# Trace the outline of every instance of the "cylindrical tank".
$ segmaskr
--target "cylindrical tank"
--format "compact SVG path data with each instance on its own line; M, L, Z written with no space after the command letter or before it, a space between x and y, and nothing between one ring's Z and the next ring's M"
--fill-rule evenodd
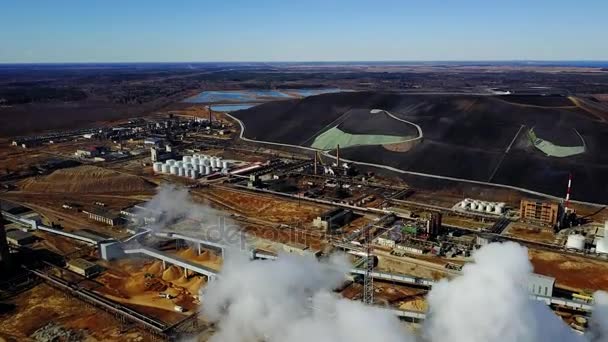
M502 214L504 209L504 207L500 205L498 205L494 207L494 213L497 214Z
M597 238L596 241L596 253L601 254L608 254L608 238L604 237L602 238Z
M162 171L162 167L163 163L159 162L155 162L154 164L153 162L153 171L156 173L158 173Z
M179 167L176 165L172 165L170 168L170 173L174 175L178 175L178 173Z
M185 175L185 171L186 171L184 167L179 167L178 170L178 176L184 177Z
M202 160L202 164L206 166L210 166L210 159L206 158Z
M489 213L493 213L495 209L495 208L493 204L488 204L486 207L486 212Z
M184 168L187 169L192 169L192 163L184 163Z
M191 162L191 158L192 160L191 156L184 156L183 155L182 160L184 163L188 163Z
M206 168L202 165L197 165L196 169L200 174L204 174L204 168Z
M183 161L175 161L177 162L173 165L175 165L179 167L183 167L183 163L184 165Z
M224 160L222 160L221 165L222 169L228 169L229 163L228 165L228 161Z
M162 172L165 173L170 173L170 171L171 165L167 164L163 164L162 167Z
M211 174L211 170L212 170L211 166L205 166L205 170L204 174L207 175Z
M175 165L176 161L177 160L171 159L170 159L166 161L166 164L171 165L169 166Z
M201 159L197 157L195 157L192 159L192 163L195 165L199 165L201 161Z
M460 204L460 207L464 209L466 209L468 207L468 203L466 201L462 201Z
M194 170L190 170L191 174L190 176L193 180L194 179L198 178L198 171Z
M584 249L585 241L585 237L579 234L571 234L573 235L569 235L567 239L566 248L571 249L579 250L583 250Z

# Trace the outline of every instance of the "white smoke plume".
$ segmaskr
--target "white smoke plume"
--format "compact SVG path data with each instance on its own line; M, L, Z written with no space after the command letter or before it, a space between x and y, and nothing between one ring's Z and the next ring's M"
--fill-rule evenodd
M443 281L435 285L428 298L430 309L421 336L415 336L404 330L402 325L389 313L338 297L331 291L342 282L349 266L342 260L333 258L329 263L320 263L311 258L282 254L277 261L250 261L242 257L227 260L219 280L209 285L202 293L203 313L207 319L218 323L219 332L210 341L253 342L291 342L310 341L335 342L393 341L410 342L416 341L433 342L457 341L476 342L605 342L608 325L608 295L603 292L596 294L597 305L589 332L585 337L575 333L543 304L530 299L526 287L526 282L532 270L526 249L514 243L488 245L474 254L475 262L464 267L462 276L450 281Z
M322 342L341 341L361 342L378 340L377 336L382 336L382 341L410 341L394 316L339 297L331 292L344 281L349 268L346 258L339 256L332 256L327 262L319 263L312 257L305 257L282 254L277 261L250 261L243 257L232 257L225 263L220 279L210 284L202 293L203 313L210 320L219 322L219 332L210 341L253 342L261 341L272 342L283 342L318 341Z
M170 231L197 238L224 244L235 248L244 247L246 235L242 234L234 222L223 213L206 205L193 201L187 189L165 184L160 186L156 195L144 205L144 210L137 211L136 215L141 218L147 217L152 219L152 223L148 224L147 228L157 231Z

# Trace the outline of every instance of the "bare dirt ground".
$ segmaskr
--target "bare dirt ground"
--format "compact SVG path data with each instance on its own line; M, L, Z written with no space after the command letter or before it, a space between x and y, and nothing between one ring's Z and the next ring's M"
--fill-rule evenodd
M32 192L59 193L112 193L139 192L152 191L155 186L142 179L139 177L94 166L81 166L73 168L57 170L47 176L30 178L19 183L22 190Z
M562 287L568 288L581 291L582 290L608 290L608 262L599 260L595 260L573 255L566 255L554 252L529 249L529 255L534 268L534 272L556 278L556 283Z
M551 228L535 226L518 222L514 222L504 231L503 235L510 236L530 241L546 243L553 244L555 241L555 235Z
M16 311L0 316L0 337L10 341L26 341L30 340L29 336L37 330L49 323L53 322L69 330L85 331L86 341L142 341L151 340L150 336L139 330L134 328L123 327L112 315L88 305L61 292L45 284L41 284L28 291L23 292L10 300L17 305Z

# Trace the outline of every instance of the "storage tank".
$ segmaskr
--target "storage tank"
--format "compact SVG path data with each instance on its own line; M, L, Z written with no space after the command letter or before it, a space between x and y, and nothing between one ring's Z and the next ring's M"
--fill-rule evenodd
M179 167L176 165L172 165L170 168L170 173L174 175L178 175L178 173Z
M583 250L584 249L585 241L585 237L579 234L573 234L568 236L566 246L567 249Z
M499 205L495 206L494 211L495 214L499 214L499 215L503 213L504 209L504 204L497 204Z
M178 176L184 177L186 174L185 175L186 171L184 167L179 167L178 170Z
M211 166L205 166L205 169L204 174L207 175L211 174Z
M162 167L163 163L159 162L155 162L154 164L153 162L153 171L156 173L162 172Z
M183 163L184 165L183 161L175 161L177 162L173 165L175 165L179 167L183 167Z
M191 174L190 173L190 178L194 179L198 178L198 171L194 170L190 170Z
M201 159L197 157L194 157L192 160L192 164L197 166L201 163Z
M597 238L596 241L596 253L601 254L608 254L608 238L604 238Z
M166 164L171 165L169 166L175 165L176 161L177 160L171 159L170 159L166 161Z
M206 158L202 160L202 164L206 166L210 166L210 159Z
M468 202L464 201L462 201L459 206L460 206L460 208L466 209L468 206Z
M192 163L185 163L184 166L185 169L192 169L193 167Z
M163 164L162 167L162 172L165 173L170 173L170 171L171 165L167 164Z
M488 204L486 207L486 212L489 213L493 213L495 209L495 206L492 204Z
M185 163L190 163L192 158L190 157L192 156L183 156L182 161Z
M228 165L228 161L224 160L222 160L221 165L222 169L228 169L229 163Z
M196 169L200 174L204 174L205 166L201 165L197 165Z

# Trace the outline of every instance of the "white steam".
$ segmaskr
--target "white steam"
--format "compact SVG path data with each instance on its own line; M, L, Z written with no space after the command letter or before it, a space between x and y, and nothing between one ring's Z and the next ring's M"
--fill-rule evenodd
M543 304L530 299L525 285L532 270L526 249L514 243L490 244L474 253L475 263L463 267L463 275L451 281L442 281L435 285L428 298L430 308L421 336L415 336L405 330L395 317L385 311L340 298L331 291L343 281L349 266L338 257L321 264L311 257L281 255L277 261L250 261L244 257L233 257L227 261L218 280L207 287L202 293L203 313L207 319L218 323L219 332L210 341L253 342L280 342L320 341L325 342L404 341L443 342L447 341L486 342L559 342L608 341L608 294L601 292L596 295L597 304L589 332L584 337L575 333Z
M203 312L208 319L219 322L219 332L210 341L252 342L256 341L283 342L318 341L322 342L339 341L363 342L376 340L377 336L382 336L382 341L409 341L395 317L380 310L367 307L360 303L342 299L331 291L345 281L345 275L350 267L348 261L343 256L333 256L326 262L320 263L313 257L295 256L288 254L282 254L277 261L250 261L246 258L233 256L226 261L219 280L210 284L202 293Z
M193 201L187 189L168 185L162 185L156 195L144 205L144 209L135 213L141 218L148 217L154 220L146 227L156 231L170 231L193 237L224 244L235 248L244 247L245 237L231 219L221 212L210 207Z

